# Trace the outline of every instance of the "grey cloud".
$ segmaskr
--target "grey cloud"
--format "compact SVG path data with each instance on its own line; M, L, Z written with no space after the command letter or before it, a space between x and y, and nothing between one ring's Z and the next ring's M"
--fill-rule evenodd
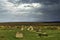
M43 6L40 8L39 8L32 10L20 10L20 9L13 13L16 13L18 15L12 14L12 12L8 10L4 7L4 4L1 4L4 0L2 1L0 0L1 3L0 4L0 22L7 21L11 21L9 22L14 21L21 21L19 22L26 21L33 22L37 22L41 21L39 22L44 21L59 21L60 19L60 0L29 0L31 1L25 0L27 1L24 0L18 1L18 4L23 3L39 3ZM14 0L10 1L14 3ZM22 11L24 15L21 15L22 13ZM20 11L20 14L19 13Z
M60 21L60 15L59 17L60 13L60 0L40 0L40 1L43 6L41 9L37 9L40 11L44 14L43 16L43 20L46 21ZM40 21L40 19L37 20ZM39 17L40 17L40 16L39 15Z

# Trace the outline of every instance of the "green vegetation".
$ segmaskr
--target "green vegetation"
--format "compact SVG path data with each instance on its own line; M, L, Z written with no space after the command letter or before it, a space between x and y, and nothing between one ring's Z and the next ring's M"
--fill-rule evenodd
M60 40L60 30L49 30L51 29L47 30L42 30L42 32L46 32L48 35L49 36L44 36L40 37L38 34L38 32L29 31L25 30L24 31L20 31L20 29L14 29L13 30L11 29L12 30L8 29L10 30L6 29L1 30L0 28L0 40ZM23 33L24 35L24 37L22 38L17 38L15 37L16 33L17 31L18 33L18 31Z
M0 26L0 40L60 40L60 26L44 26L34 25L36 26L32 25L34 26L30 25L26 25L16 26L11 26L8 25L4 26ZM16 33L18 32L23 34L23 38L16 38ZM48 36L44 35L46 34L43 35L44 34L42 33L46 33ZM42 34L42 35L40 35L38 34ZM28 30L27 31L27 29L28 29Z

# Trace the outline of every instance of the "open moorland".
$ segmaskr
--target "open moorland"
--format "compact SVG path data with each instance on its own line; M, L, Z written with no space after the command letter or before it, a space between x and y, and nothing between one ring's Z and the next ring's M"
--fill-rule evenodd
M0 23L0 40L60 40L60 23Z

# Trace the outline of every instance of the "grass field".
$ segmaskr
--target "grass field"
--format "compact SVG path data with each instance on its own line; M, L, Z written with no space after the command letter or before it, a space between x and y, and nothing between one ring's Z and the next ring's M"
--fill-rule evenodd
M42 30L48 34L48 36L41 36L43 37L38 36L38 33L37 32L33 32L24 30L25 31L20 31L19 29L16 29L12 30L0 30L0 40L60 40L60 30ZM17 31L19 31L23 33L24 35L24 37L22 38L16 38L15 35Z

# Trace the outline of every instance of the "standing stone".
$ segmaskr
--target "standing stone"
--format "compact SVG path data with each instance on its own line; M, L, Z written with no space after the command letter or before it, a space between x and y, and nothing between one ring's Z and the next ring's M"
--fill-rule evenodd
M22 31L25 29L22 27L21 30Z
M33 27L31 25L27 30L33 31Z
M16 34L16 38L23 38L23 33L17 32Z

